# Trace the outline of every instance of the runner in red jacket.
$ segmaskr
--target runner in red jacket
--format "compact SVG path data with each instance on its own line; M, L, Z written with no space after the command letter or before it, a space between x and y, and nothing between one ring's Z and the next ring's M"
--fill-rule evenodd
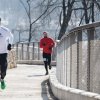
M40 41L40 48L43 48L43 59L46 71L46 75L48 75L48 66L49 64L49 69L51 69L51 60L52 48L53 48L55 44L53 40L52 39L48 37L46 32L43 32L44 38L43 37Z

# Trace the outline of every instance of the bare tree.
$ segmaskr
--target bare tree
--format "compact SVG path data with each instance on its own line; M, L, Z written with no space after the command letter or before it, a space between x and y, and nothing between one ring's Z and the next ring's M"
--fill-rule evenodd
M26 1L27 5L26 6L22 0L20 0L20 2L23 6L26 12L28 18L29 24L29 37L28 41L30 42L33 34L31 33L34 32L35 29L33 29L33 24L34 24L47 12L48 8L48 5L47 7L42 14L38 16L35 20L31 20L35 17L33 15L32 17L31 10L31 3L34 1L28 0Z
M78 10L79 12L79 9L82 13L83 11L83 13L80 18L80 21L79 26L80 24L81 26L82 22L86 22L84 23L87 24L91 22L95 22L96 18L95 19L95 14L96 10L94 9L98 8L100 11L100 6L98 1L94 0L82 0L81 3L82 3L82 7L81 8L77 8L73 10ZM99 12L98 11L98 13L99 13Z
M49 17L56 13L56 10L59 9L58 14L59 12L59 21L58 19L59 23L60 26L58 39L62 39L61 38L65 33L69 25L70 20L71 21L74 21L73 18L72 19L73 11L77 10L76 11L76 13L79 13L74 16L79 19L80 19L80 21L79 25L83 24L82 23L82 22L86 24L88 24L91 20L93 23L96 19L95 18L95 7L97 7L100 11L100 5L97 0L44 0L40 1L39 5L36 7L40 7L41 8L41 12L40 16L38 16L33 22L30 9L31 6L30 5L31 1L29 0L27 0L28 7L28 9L25 5L22 1L22 0L19 1L23 4L23 6L25 9L28 16L30 25L29 34L29 41L31 41L32 27L33 24L37 22L37 21L41 19L42 20L46 20L46 22L49 15ZM77 2L78 4L79 2L79 7L77 7L75 6ZM74 23L76 22L72 22ZM81 4L83 5L80 5Z
M46 19L49 15L50 17L50 13L52 17L52 12L54 14L55 11L56 13L56 9L59 9L59 17L58 15L59 19L60 29L58 39L60 39L65 33L68 26L68 24L71 18L71 16L73 9L72 10L75 0L48 0L49 3L48 7L49 5L49 10L47 11L43 17L43 19ZM45 7L46 6L46 2L47 0L43 0L41 4L42 5L44 5L41 7Z
M67 5L66 7L66 1L64 0L62 2L63 7L62 8L63 12L62 10L63 14L63 19L60 30L59 34L58 39L62 39L61 38L65 33L68 26L68 24L71 18L71 16L73 9L72 9L75 2L75 0L68 0Z
M18 42L17 40L18 43L22 42L26 42L28 40L22 40L21 38L21 34L25 32L28 32L27 28L26 30L20 28L18 29L12 29L13 33L17 32L18 34Z

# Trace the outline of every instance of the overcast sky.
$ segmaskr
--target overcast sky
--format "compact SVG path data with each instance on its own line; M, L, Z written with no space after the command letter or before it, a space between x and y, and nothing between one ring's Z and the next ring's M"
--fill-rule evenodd
M8 27L12 29L16 27L16 25L20 18L20 16L22 20L23 18L21 17L24 17L25 13L24 14L24 10L22 6L19 1L20 0L0 0L0 16L2 19L2 24L7 26Z
M0 0L0 16L2 19L2 25L3 25L11 29L12 31L12 29L16 29L16 27L17 27L19 23L24 25L28 19L27 18L27 14L26 16L25 10L22 5L19 1L20 0ZM53 19L50 23L51 28L50 26L49 29L52 29L51 30L55 29L55 25L53 24L57 24L56 23ZM35 7L37 2L41 0L34 0L33 5L31 5ZM50 30L49 31L47 26L47 30L46 28L46 26L42 31L46 31L50 32ZM23 0L21 1L25 1L27 0ZM35 12L32 13L35 14ZM39 15L37 12L36 13Z

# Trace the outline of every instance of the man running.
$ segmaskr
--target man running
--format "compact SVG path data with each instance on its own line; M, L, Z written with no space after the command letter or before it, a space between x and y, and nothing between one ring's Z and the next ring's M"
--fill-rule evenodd
M40 48L43 48L43 59L46 72L45 76L46 75L48 75L48 65L50 70L51 68L51 60L52 48L53 48L55 44L53 40L52 39L48 37L47 32L43 32L44 37L40 40Z
M3 26L1 26L1 17L0 20L0 64L1 78L1 89L5 89L6 86L5 83L4 79L6 75L7 65L7 56L8 50L11 50L11 45L13 41L13 36L8 28L7 28Z

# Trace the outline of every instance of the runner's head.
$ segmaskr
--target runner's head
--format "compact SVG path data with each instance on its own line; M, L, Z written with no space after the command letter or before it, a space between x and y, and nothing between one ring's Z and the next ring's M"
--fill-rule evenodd
M44 37L47 37L47 32L43 32Z

